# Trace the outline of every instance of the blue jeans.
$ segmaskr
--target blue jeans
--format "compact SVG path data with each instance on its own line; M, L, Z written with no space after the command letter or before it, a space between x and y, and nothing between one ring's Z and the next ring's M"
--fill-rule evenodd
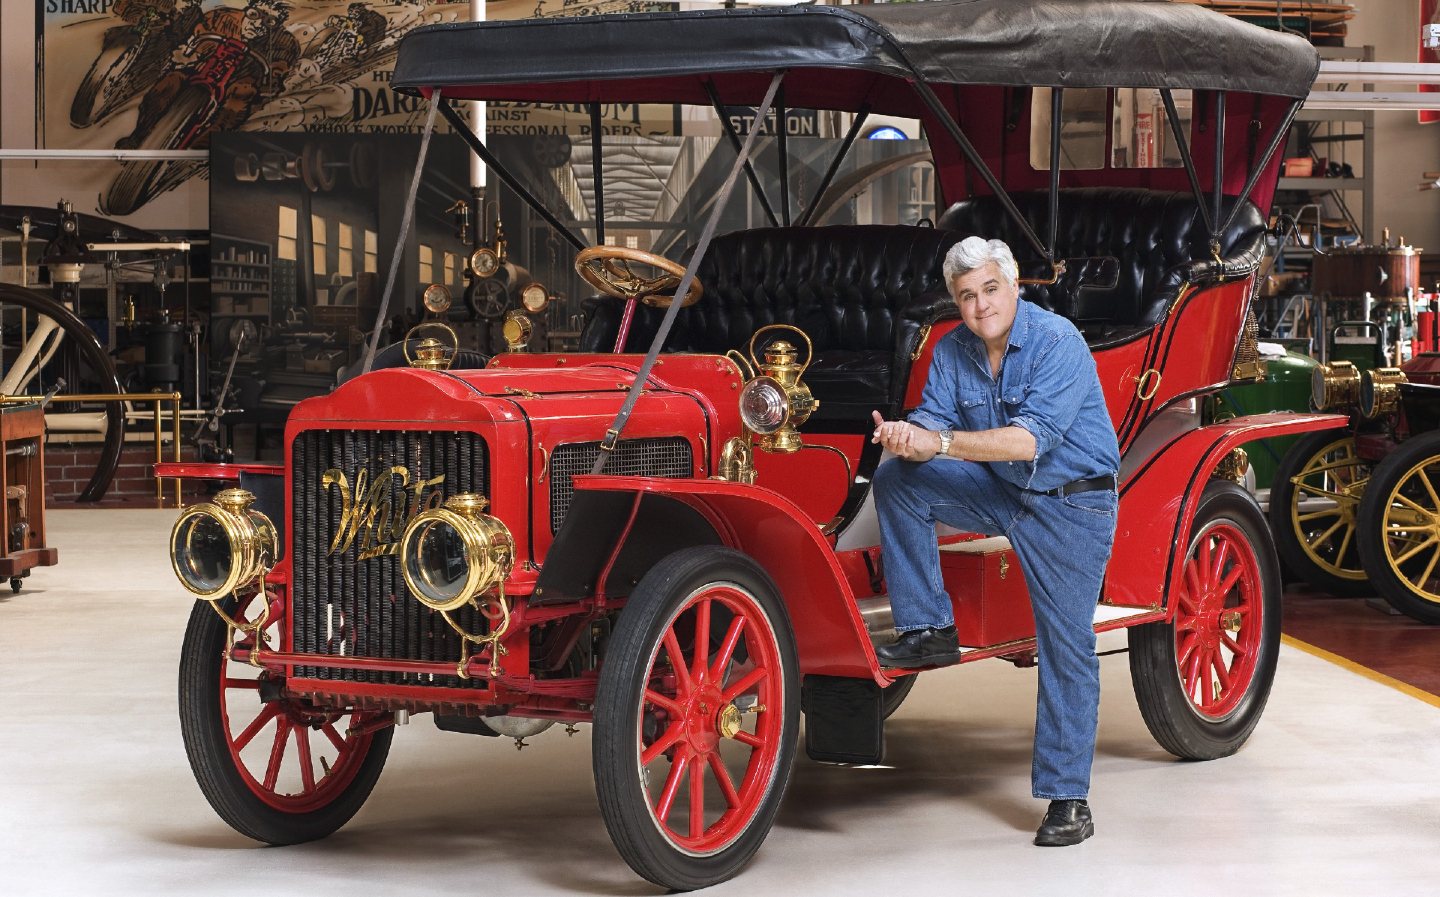
M1029 591L1037 631L1039 680L1032 780L1033 796L1050 800L1087 798L1098 716L1099 683L1093 619L1115 533L1118 498L1114 490L1090 491L1061 497L1023 490L993 473L987 464L943 458L920 463L891 459L880 466L872 482L881 529L884 566L896 627L900 631L949 626L953 621L951 599L942 582L935 525L938 521L965 532L1007 536L1018 556Z

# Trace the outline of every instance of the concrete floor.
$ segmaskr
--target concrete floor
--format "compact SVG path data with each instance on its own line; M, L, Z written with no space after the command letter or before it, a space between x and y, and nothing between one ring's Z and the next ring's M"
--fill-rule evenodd
M925 675L888 729L889 769L839 769L799 760L778 824L750 868L712 893L863 894L1147 895L1418 894L1440 891L1440 709L1287 647L1269 710L1252 740L1236 757L1208 763L1176 762L1151 740L1136 709L1124 654L1101 659L1104 688L1092 800L1099 834L1080 847L1049 851L1028 845L1043 805L1028 796L1035 672L995 661ZM346 828L323 843L264 849L231 831L212 813L193 782L181 745L175 708L175 669L189 601L172 580L164 543L174 512L131 510L51 511L51 544L60 548L60 567L37 571L20 595L0 598L0 894L506 894L652 894L612 851L599 814L590 775L588 726L572 739L553 728L517 754L512 742L439 732L424 715L398 731L388 766L367 806Z

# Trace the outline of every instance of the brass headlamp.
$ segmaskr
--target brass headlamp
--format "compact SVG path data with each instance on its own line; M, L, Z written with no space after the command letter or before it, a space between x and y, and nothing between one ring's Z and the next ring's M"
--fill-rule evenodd
M401 566L406 583L413 595L423 604L437 611L448 613L473 602L475 598L499 587L514 567L515 545L512 535L501 520L484 512L489 502L482 496L468 493L452 497L441 507L422 512L409 523L401 540Z
M408 332L402 344L402 351L410 367L433 371L443 371L450 367L459 348L458 337L453 329L440 318L422 321ZM440 284L432 284L424 292L422 297L424 306L430 313L437 316L444 315L450 307L451 297L447 288ZM451 340L448 346L439 337L432 336L420 339L412 356L410 348L411 340L417 338L419 333L427 329L448 334Z
M773 453L791 453L799 451L804 445L798 429L820 405L800 378L813 358L813 344L802 330L791 325L775 324L760 328L753 336L749 345L749 360L758 375L751 378L742 389L739 398L739 409L742 423L759 437L757 444L762 451ZM777 340L766 347L764 363L759 362L754 355L755 340L764 332L777 329L792 330L805 341L807 352L805 363L800 365L797 347L785 340Z
M184 588L200 600L215 601L260 578L274 564L277 554L277 537L275 527L264 514L250 507L256 498L252 493L238 488L221 491L212 503L202 503L189 507L182 513L172 529L171 556L173 569Z
M1361 376L1359 400L1359 410L1366 419L1374 419L1383 415L1394 413L1398 410L1400 401L1400 384L1408 382L1405 374L1400 368L1379 368L1363 372Z
M1328 365L1317 365L1312 372L1312 403L1317 411L1329 411L1346 414L1358 404L1360 393L1360 380L1359 373L1351 362L1338 360Z

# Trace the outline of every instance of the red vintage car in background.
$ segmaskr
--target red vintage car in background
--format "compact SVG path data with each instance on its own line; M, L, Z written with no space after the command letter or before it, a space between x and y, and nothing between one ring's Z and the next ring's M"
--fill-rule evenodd
M171 542L177 575L198 601L184 640L179 693L185 743L198 783L222 819L250 837L279 845L321 838L347 822L377 783L397 722L428 712L444 730L525 738L553 723L592 723L595 786L617 850L638 874L663 887L691 890L735 876L763 842L785 791L805 715L805 750L816 760L873 764L883 756L883 723L920 671L880 669L872 646L893 636L869 480L882 458L869 440L872 408L894 418L918 402L935 342L960 322L940 273L945 250L970 233L1007 239L1022 262L1025 298L1074 319L1091 345L1124 456L1118 532L1095 629L1127 629L1138 704L1157 742L1181 758L1213 759L1239 750L1260 719L1274 675L1279 639L1279 564L1259 506L1239 485L1244 441L1342 425L1335 414L1268 414L1201 425L1200 399L1260 373L1250 301L1283 139L1319 65L1310 45L1184 4L1091 0L1069 3L984 0L847 7L811 6L524 20L421 28L404 38L393 86L425 95L509 187L530 197L454 112L453 100L734 104L856 112L843 154L869 112L920 119L929 135L945 212L932 226L794 226L784 198L780 225L712 236L715 218L684 263L622 247L590 246L537 207L577 251L577 268L604 295L588 318L581 353L506 354L468 371L438 342L419 347L414 367L375 370L296 407L288 422L285 467L161 467L159 474L238 478L242 487L182 513ZM1036 644L1022 569L1004 539L938 534L967 662L998 657L1031 664ZM1098 165L1049 166L1072 155L1068 121L1102 122L1102 149L1135 140L1108 111L1144 102L1146 152L1102 152ZM721 207L756 139L738 148ZM1066 119L1066 106L1097 107L1104 115Z

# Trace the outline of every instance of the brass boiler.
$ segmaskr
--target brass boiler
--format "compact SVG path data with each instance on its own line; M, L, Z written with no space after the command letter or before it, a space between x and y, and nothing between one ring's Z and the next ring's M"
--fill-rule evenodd
M1314 258L1312 289L1317 296L1325 294L1337 298L1359 298L1368 294L1373 300L1401 302L1418 294L1420 282L1420 249L1404 245L1394 247L1378 246L1333 249Z

